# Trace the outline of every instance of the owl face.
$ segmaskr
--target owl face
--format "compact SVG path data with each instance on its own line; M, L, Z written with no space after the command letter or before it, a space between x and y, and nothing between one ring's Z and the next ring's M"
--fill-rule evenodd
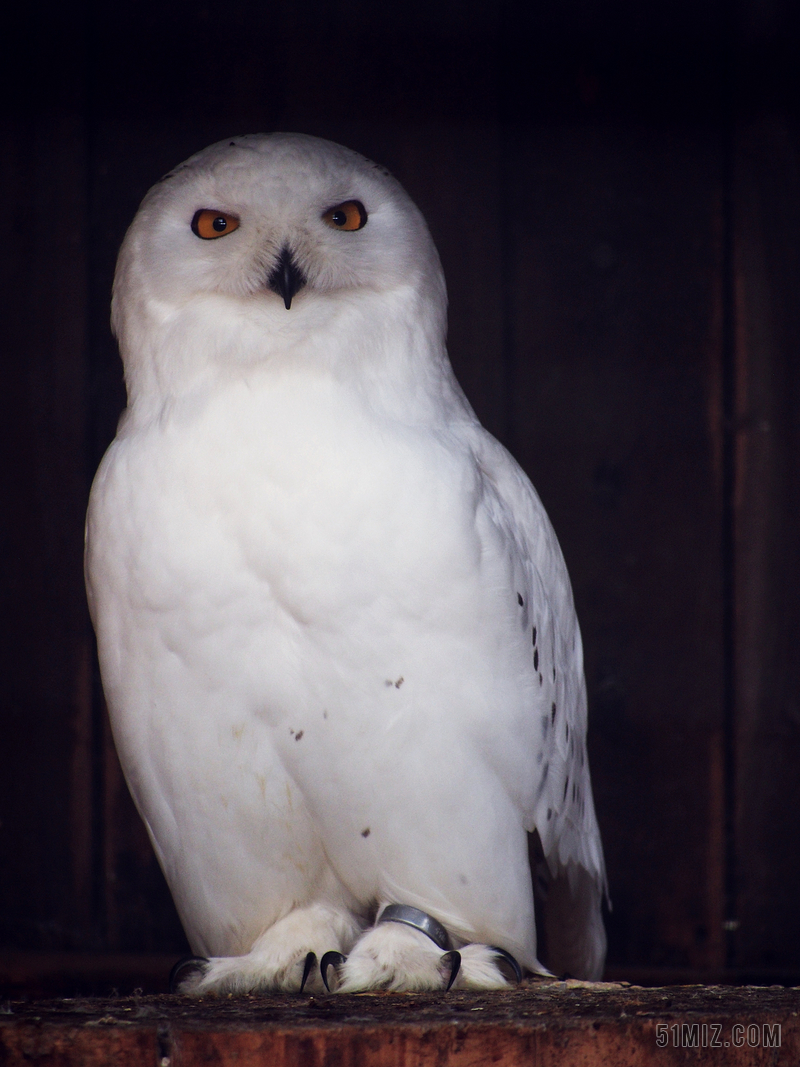
M434 278L441 269L423 217L399 184L384 170L348 149L309 136L276 134L234 138L209 147L173 170L147 194L127 235L119 258L116 292L133 290L161 305L180 305L205 294L265 302L285 311L299 310L316 295L359 290L384 291Z
M304 135L276 134L233 138L209 147L178 166L149 191L127 233L118 258L111 319L123 359L130 410L157 412L159 405L219 379L279 366L328 368L363 379L366 372L383 392L409 393L410 385L389 384L399 373L416 380L416 393L438 379L441 367L432 374L426 364L445 364L446 292L439 259L422 215L396 180L386 170L341 146Z

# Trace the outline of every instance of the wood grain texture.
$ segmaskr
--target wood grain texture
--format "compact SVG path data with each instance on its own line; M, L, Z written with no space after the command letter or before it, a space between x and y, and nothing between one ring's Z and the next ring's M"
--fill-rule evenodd
M800 917L795 903L800 882L800 655L800 597L797 592L800 545L800 314L796 295L800 289L800 137L782 120L759 118L742 124L737 131L734 186L737 317L735 646L736 652L736 805L738 910L737 963L779 966L799 959Z
M12 1005L0 1020L0 1060L10 1066L24 1063L64 1065L112 1063L124 1067L214 1064L220 1067L270 1063L282 1067L313 1067L336 1064L345 1067L477 1067L485 1064L584 1067L612 1063L617 1067L696 1063L699 1053L722 1065L773 1066L796 1063L800 1048L797 993L764 989L741 992L711 987L685 987L679 990L654 990L601 986L590 989L571 983L555 983L504 994L443 995L383 994L325 998L249 997L204 998L150 997Z

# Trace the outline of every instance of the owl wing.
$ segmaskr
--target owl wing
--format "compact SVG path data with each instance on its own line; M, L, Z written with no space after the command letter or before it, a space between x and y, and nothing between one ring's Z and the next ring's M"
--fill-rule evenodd
M530 667L533 677L530 714L539 718L539 748L529 754L530 789L523 792L522 815L527 832L538 833L547 867L546 950L551 969L589 978L601 977L606 943L600 907L607 888L603 850L593 802L587 748L587 703L581 638L566 566L554 531L534 487L511 455L480 426L474 427L472 446L483 480L482 508L488 509L493 525L502 532L530 639Z

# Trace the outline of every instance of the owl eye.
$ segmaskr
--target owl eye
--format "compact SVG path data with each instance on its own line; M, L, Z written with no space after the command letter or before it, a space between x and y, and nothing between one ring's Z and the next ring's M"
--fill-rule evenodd
M325 223L333 228L348 231L360 230L366 224L368 216L363 204L356 200L350 200L329 209L323 213L322 218Z
M211 209L200 209L194 215L191 225L192 231L199 237L206 240L218 238L234 231L239 225L239 220L236 216Z

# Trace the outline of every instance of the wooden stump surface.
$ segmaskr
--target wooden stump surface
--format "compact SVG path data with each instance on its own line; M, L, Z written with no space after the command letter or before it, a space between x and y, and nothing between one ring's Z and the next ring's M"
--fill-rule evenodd
M530 1064L539 1067L600 1064L627 1065L699 1063L759 1066L800 1063L800 988L695 986L646 988L614 983L559 982L527 982L514 991L484 994L365 994L344 996L258 995L194 998L164 995L1 1002L0 1007L0 1065L95 1065L178 1067L190 1064L238 1065L267 1064L282 1067L405 1067Z

